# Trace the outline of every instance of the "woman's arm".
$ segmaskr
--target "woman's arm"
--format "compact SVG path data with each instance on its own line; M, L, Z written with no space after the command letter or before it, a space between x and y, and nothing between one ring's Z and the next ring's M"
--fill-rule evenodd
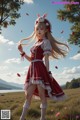
M21 44L18 45L18 50L20 51L20 55L23 57L24 57L29 61L31 61L31 57L30 57L24 52Z
M49 72L49 55L47 53L44 58L45 62L45 65L50 76L52 79L52 74L50 70Z
M47 53L44 57L45 66L46 66L48 73L49 71L49 55Z
M27 55L23 50L23 53L25 53L24 56L27 60L31 62L31 57Z

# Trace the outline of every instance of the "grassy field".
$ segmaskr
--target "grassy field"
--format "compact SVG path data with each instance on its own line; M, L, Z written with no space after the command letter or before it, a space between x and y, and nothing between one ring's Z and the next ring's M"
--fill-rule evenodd
M46 116L46 120L80 120L80 88L76 89L71 89L65 90L65 92L68 96L69 98L66 100L62 102L55 102L51 100L48 100L48 106ZM11 111L11 120L19 120L22 110L22 107L25 100L25 97L23 92L19 93L20 92L16 93L10 93L0 94L0 109L10 109ZM26 119L29 120L39 120L40 116L40 100L36 100L32 99L32 102L30 107L26 115Z

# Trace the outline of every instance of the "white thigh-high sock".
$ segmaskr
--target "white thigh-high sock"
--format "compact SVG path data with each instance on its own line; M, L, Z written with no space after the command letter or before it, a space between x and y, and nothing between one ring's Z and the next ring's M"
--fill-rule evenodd
M23 106L23 110L21 115L20 120L25 120L26 113L30 105L31 104L27 101L26 100Z
M44 103L42 103L40 106L41 110L41 116L40 120L45 120L46 109L47 107L47 103L42 104Z

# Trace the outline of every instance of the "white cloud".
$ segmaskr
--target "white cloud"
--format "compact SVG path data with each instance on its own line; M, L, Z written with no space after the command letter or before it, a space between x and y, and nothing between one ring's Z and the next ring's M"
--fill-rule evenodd
M8 68L8 66L0 66L0 71L7 70Z
M66 68L68 67L63 68L63 72L59 73L53 73L53 76L60 85L64 84L68 81L70 81L74 78L80 78L80 66L78 66L71 68Z
M23 84L25 83L26 74L23 70L23 72L9 72L4 74L4 78L3 76L1 77L9 82L13 82ZM21 74L20 75L20 77L18 77L17 73ZM12 78L12 79L11 80L11 78Z
M22 76L20 78L19 76L18 78L17 73L13 72L6 72L8 73L3 73L1 74L0 72L0 78L8 82L18 83L23 84L24 84L25 80L25 76L20 75Z
M9 41L8 44L10 45L14 45L14 42L13 41Z
M13 82L23 84L25 83L26 75L27 75L27 71L29 67L30 66L25 66L27 67L20 67L20 68L15 70L15 71L9 67L8 70L7 70L3 72L4 71L1 72L0 70L0 78L8 82ZM10 59L6 62L11 63L12 63L12 61ZM20 75L20 77L16 74L19 73ZM1 70L2 68L2 66L0 66ZM7 69L7 68L6 67L6 69ZM9 70L9 68L10 68L10 69Z
M33 3L33 0L25 0L23 1L29 4Z
M12 78L13 77L11 76L15 74L11 72L7 73L6 72L6 76L7 76Z
M29 66L25 66L27 67L24 67L24 70L28 70Z
M4 36L0 35L0 44L4 44L8 42L9 42L9 40L4 38Z
M0 35L0 44L4 44L13 45L16 44L12 41L4 38L4 36Z
M67 69L62 72L62 74L76 74L80 73L80 66L76 67L71 68L73 69Z
M68 68L69 67L64 67L63 70L67 70Z
M27 74L27 73L29 66L25 66L27 67L23 67L22 69L23 70L18 73L22 76L26 76Z
M22 77L27 75L27 70L25 70L21 72L18 72L21 76Z
M80 60L80 53L77 53L79 54L72 56L74 57L70 57L70 59L76 60Z
M20 58L11 58L13 59L9 59L4 62L6 63L15 63L20 64L21 62Z
M12 51L12 48L7 49L10 51Z

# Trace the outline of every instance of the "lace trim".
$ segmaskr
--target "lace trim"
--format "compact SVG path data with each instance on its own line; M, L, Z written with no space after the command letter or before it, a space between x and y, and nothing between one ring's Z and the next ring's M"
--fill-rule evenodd
M58 96L59 95L60 95L64 92L57 94L56 93L57 97L52 95L51 93L51 89L49 85L45 86L42 81L43 80L35 80L37 81L33 80L29 80L29 83L25 83L24 85L24 89L26 92L27 88L28 87L32 84L41 84L39 85L48 91L48 93L49 97L53 100L57 101L61 101L67 99L67 96L66 95ZM41 99L39 97L35 97L35 99ZM55 93L54 94L55 96Z

